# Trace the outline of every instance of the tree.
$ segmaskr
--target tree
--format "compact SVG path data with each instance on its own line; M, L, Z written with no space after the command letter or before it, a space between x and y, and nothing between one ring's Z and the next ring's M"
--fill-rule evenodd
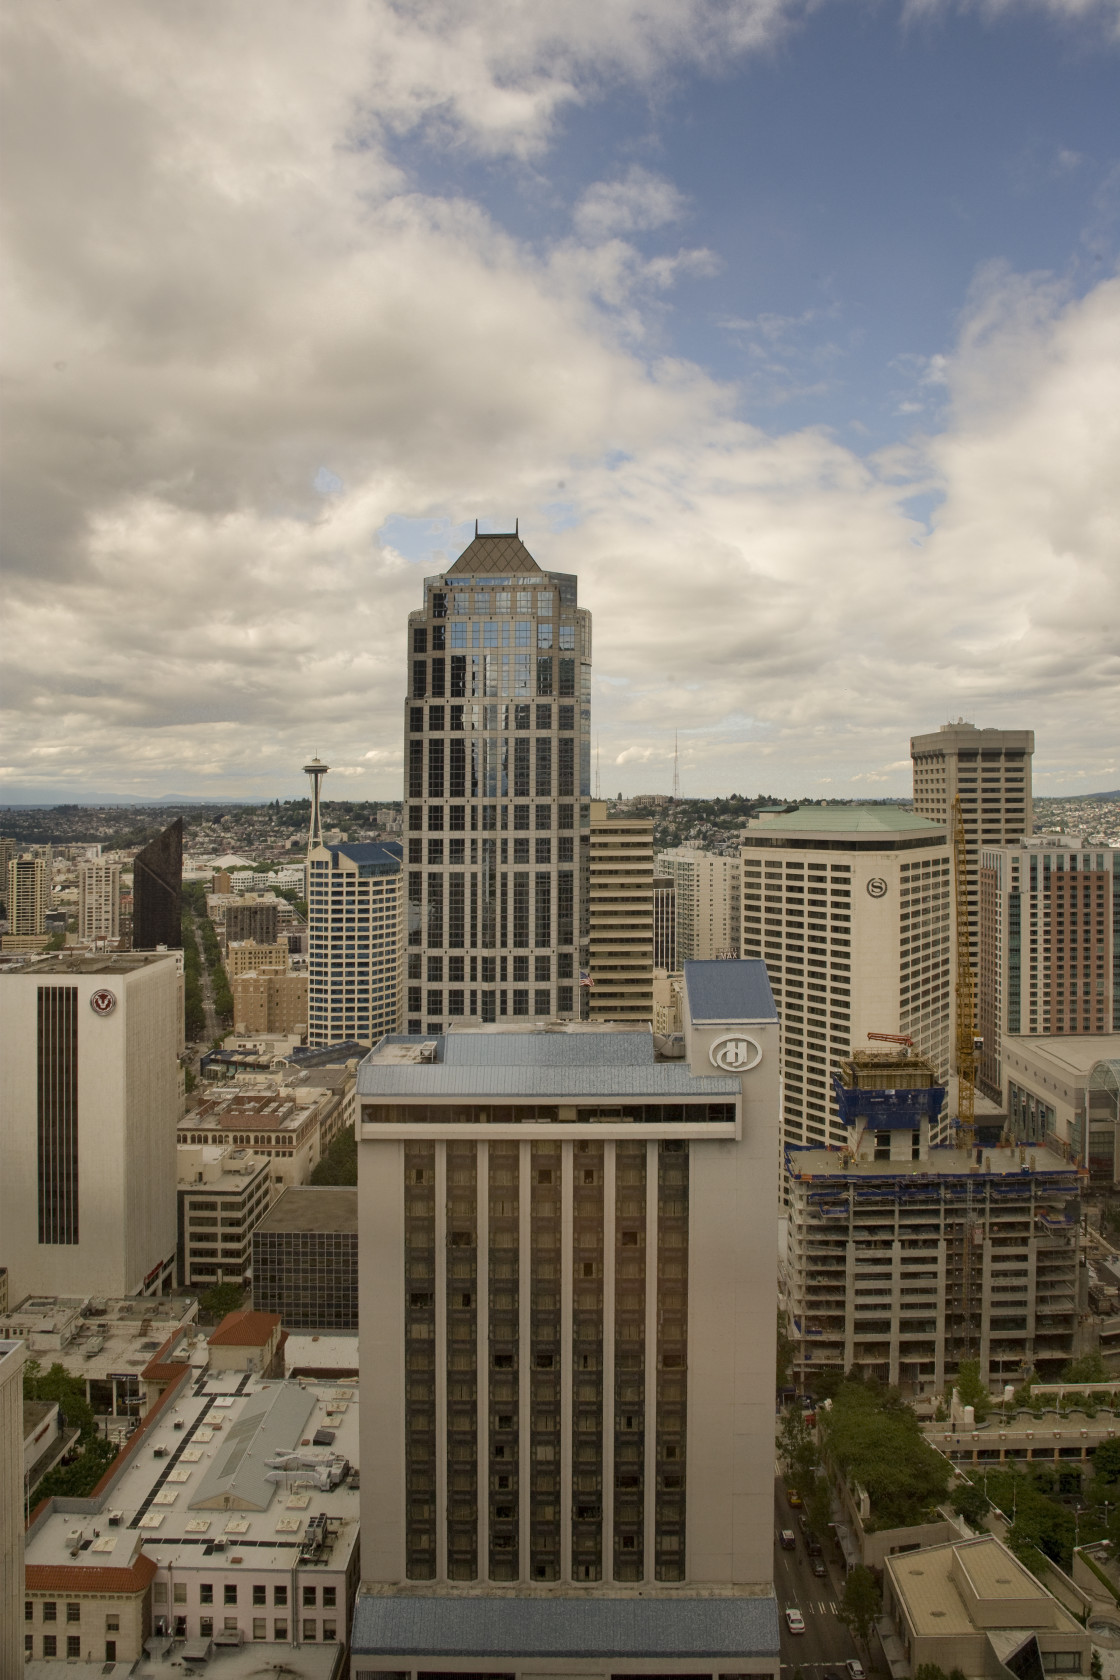
M779 1390L788 1384L791 1370L794 1344L788 1335L785 1315L779 1310L777 1317L777 1374L776 1383Z
M243 1304L243 1291L240 1286L230 1283L221 1283L210 1288L200 1298L200 1305L205 1312L215 1318L221 1318L230 1312L237 1311Z
M1071 1361L1063 1368L1060 1380L1064 1383L1103 1383L1109 1380L1099 1353L1090 1353Z
M779 1454L785 1467L786 1481L807 1501L817 1474L819 1459L817 1448L799 1407L795 1405L787 1408L783 1416L778 1438Z
M869 1644L870 1635L881 1609L881 1596L879 1587L872 1572L864 1566L858 1565L849 1572L844 1587L838 1615L840 1620L866 1649Z
M976 1360L961 1360L955 1385L959 1395L962 1406L973 1405L976 1420L981 1421L986 1418L991 1408L991 1394L980 1378L980 1361Z
M950 1464L925 1441L914 1411L902 1401L896 1390L871 1385L860 1381L846 1381L837 1391L830 1410L820 1415L824 1455L850 1482L857 1481L867 1492L872 1506L871 1529L907 1526L924 1520L944 1500L951 1472Z
M1120 1439L1103 1440L1097 1447L1092 1460L1094 1483L1106 1482L1114 1485L1120 1478Z
M924 1663L917 1666L914 1672L914 1680L948 1680L946 1673L939 1665L932 1663Z
M973 1528L978 1528L990 1508L990 1501L980 1487L970 1483L962 1483L952 1492L951 1501L953 1509L967 1520Z
M808 1524L813 1533L822 1538L826 1534L832 1515L832 1493L830 1484L826 1475L819 1472L813 1479L807 1495L803 1494Z
M334 1139L312 1172L310 1182L314 1185L352 1186L357 1184L357 1149L353 1127L346 1127Z
M94 1414L86 1398L84 1380L68 1373L62 1365L56 1362L44 1373L38 1361L31 1359L24 1365L24 1397L29 1400L56 1402L67 1425L78 1427L80 1440L84 1441L96 1435L96 1422Z
M34 1490L36 1501L50 1497L83 1498L90 1494L117 1455L117 1447L102 1436L93 1433L85 1442L81 1451L71 1463L57 1465L45 1474Z

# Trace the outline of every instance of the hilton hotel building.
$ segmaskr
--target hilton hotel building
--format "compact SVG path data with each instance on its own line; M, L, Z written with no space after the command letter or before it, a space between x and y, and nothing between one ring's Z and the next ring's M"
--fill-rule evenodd
M777 1609L771 1585L778 1021L762 963L711 961L685 964L683 1041L670 1059L659 1053L647 1024L508 1023L384 1040L358 1069L361 1333L362 1441L362 1582L352 1634L352 1674L609 1674L778 1674Z
M579 1015L578 975L587 943L585 892L590 783L591 617L577 606L576 577L542 570L515 533L476 536L445 574L425 578L423 606L409 615L405 743L404 813L407 883L406 1021L409 1034L439 1035L453 1021Z

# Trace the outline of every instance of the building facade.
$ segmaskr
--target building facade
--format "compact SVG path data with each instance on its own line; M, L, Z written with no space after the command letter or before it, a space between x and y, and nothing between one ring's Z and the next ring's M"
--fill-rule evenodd
M514 533L476 536L446 573L425 579L423 608L409 615L405 736L404 810L407 852L408 1032L439 1033L452 1020L510 1018L531 997L532 1015L578 1016L577 973L587 941L578 842L586 838L590 769L591 617L578 606L576 577L543 570Z
M12 936L34 937L43 935L51 898L51 868L42 858L25 854L10 859L7 874L7 904L9 928Z
M347 1186L306 1186L287 1189L275 1201L253 1233L253 1303L255 1310L279 1314L285 1329L331 1334L352 1333L358 1329L357 1189Z
M608 816L605 802L590 802L588 882L588 960L587 1015L591 1020L653 1020L653 822L648 819Z
M687 960L707 960L739 954L741 910L740 860L683 847L658 854L655 867L659 876L671 879L674 885L676 950L676 963L657 966L681 966Z
M307 974L284 973L273 968L260 972L248 971L234 979L231 986L234 1008L234 1031L240 1033L305 1033L308 1024L309 979Z
M873 1031L909 1035L943 1082L948 1076L953 1023L952 860L945 829L896 807L811 807L752 823L743 836L743 955L764 958L782 1019L783 1133L786 1143L843 1146L847 1137L831 1081L841 1061Z
M25 1353L23 1341L0 1338L0 1673L17 1675L22 1658L19 1638L23 1597L24 1459L24 1427L23 1368Z
M132 943L134 950L153 950L160 946L179 949L182 943L181 916L183 853L183 819L175 819L163 832L136 854L133 863Z
M1003 1042L1001 1061L1009 1128L1016 1141L1031 1146L1040 1145L1088 1169L1091 1183L1106 1186L1120 1181L1120 1035L1011 1035Z
M79 899L78 904L78 937L80 941L116 940L120 933L119 903L120 899L120 864L98 860L83 863L78 870Z
M966 843L972 955L974 968L978 957L978 876L981 847L1007 845L1033 833L1032 778L1034 731L981 728L961 720L954 724L942 725L937 732L911 737L914 812L936 823L949 824L954 798L960 796Z
M450 1670L488 1658L517 1674L548 1673L562 1649L565 1673L593 1673L658 1653L670 1673L697 1667L703 1626L708 1669L734 1651L737 1672L777 1673L776 1605L771 1594L775 1257L771 1223L777 1190L777 1019L761 963L689 964L683 1057L659 1057L648 1027L561 1023L456 1030L437 1040L389 1039L359 1069L359 1246L363 1406L379 1427L362 1441L363 1583L352 1642L356 1667L385 1667L387 1648L418 1653L438 1622ZM642 1598L637 1620L621 1601Z
M981 848L979 877L978 1032L983 1041L979 1067L980 1086L996 1101L1007 1102L1002 1049L1010 1036L1045 1034L1109 1035L1120 1028L1120 850L1053 834L1032 836L1013 845Z
M252 1258L251 1235L276 1194L272 1160L245 1147L224 1144L178 1146L178 1215L177 1284L206 1291L218 1283L244 1284L249 1278Z
M314 847L308 855L309 898L308 915L308 1046L314 1048L349 1039L373 1046L384 1035L400 1029L403 1004L404 884L399 843L348 843Z
M267 902L257 902L255 898L251 903L232 901L224 907L224 927L227 946L237 943L251 942L261 947L270 948L275 946L279 938L280 916L280 905L270 898Z
M675 884L673 877L655 874L653 878L653 968L669 972L677 968L676 950L676 929Z
M68 953L0 972L0 1036L5 1046L0 1079L4 1171L0 1176L0 1262L8 1266L13 1300L30 1294L119 1296L160 1292L171 1280L175 1249L175 1128L179 1110L180 984L175 956L128 954L90 956Z

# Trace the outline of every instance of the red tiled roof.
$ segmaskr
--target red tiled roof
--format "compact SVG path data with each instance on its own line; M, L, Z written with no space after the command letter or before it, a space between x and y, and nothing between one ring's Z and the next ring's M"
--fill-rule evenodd
M240 1310L228 1314L209 1338L210 1345L225 1346L266 1346L281 1324L280 1315L249 1310Z
M28 1590L103 1593L135 1593L145 1590L157 1573L156 1561L141 1552L130 1568L121 1568L74 1565L25 1565L25 1585Z

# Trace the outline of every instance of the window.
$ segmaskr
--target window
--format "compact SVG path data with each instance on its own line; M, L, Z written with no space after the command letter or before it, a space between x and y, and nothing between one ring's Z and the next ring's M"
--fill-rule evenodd
M267 1629L266 1618L253 1618L252 1629L252 1639L264 1641L267 1637Z
M322 1604L324 1608L336 1608L336 1595L337 1589L332 1586L325 1586L323 1589Z
M213 1604L214 1600L212 1583L200 1583L199 1591L201 1604Z
M224 1587L224 1596L223 1601L225 1605L236 1605L238 1601L238 1588L236 1583L232 1584L227 1583Z
M288 1589L286 1585L276 1585L273 1590L273 1600L274 1606L282 1606L286 1607L288 1603Z
M288 1623L286 1619L275 1619L273 1623L273 1636L276 1641L286 1641L288 1637Z
M81 1640L80 1635L71 1635L67 1637L67 1651L66 1653L68 1658L81 1658Z
M324 1619L322 1625L322 1638L324 1642L332 1642L337 1640L336 1622L332 1619Z
M303 1595L302 1600L304 1607L315 1606L317 1602L317 1588L314 1586L305 1586L303 1588Z
M57 1654L57 1638L53 1635L46 1635L43 1639L43 1657L55 1657Z
M54 1622L57 1618L57 1604L53 1601L44 1601L43 1606L43 1616L42 1618L44 1622Z
M117 1651L117 1642L114 1640L106 1640L105 1645L105 1660L107 1663L116 1661Z
M267 1602L267 1589L265 1585L260 1585L254 1584L252 1590L252 1602L254 1606L263 1605Z
M303 1639L308 1642L314 1642L317 1637L317 1624L315 1620L306 1618L303 1621Z
M25 1600L25 1621L32 1621L34 1617L34 1606L33 1601Z

